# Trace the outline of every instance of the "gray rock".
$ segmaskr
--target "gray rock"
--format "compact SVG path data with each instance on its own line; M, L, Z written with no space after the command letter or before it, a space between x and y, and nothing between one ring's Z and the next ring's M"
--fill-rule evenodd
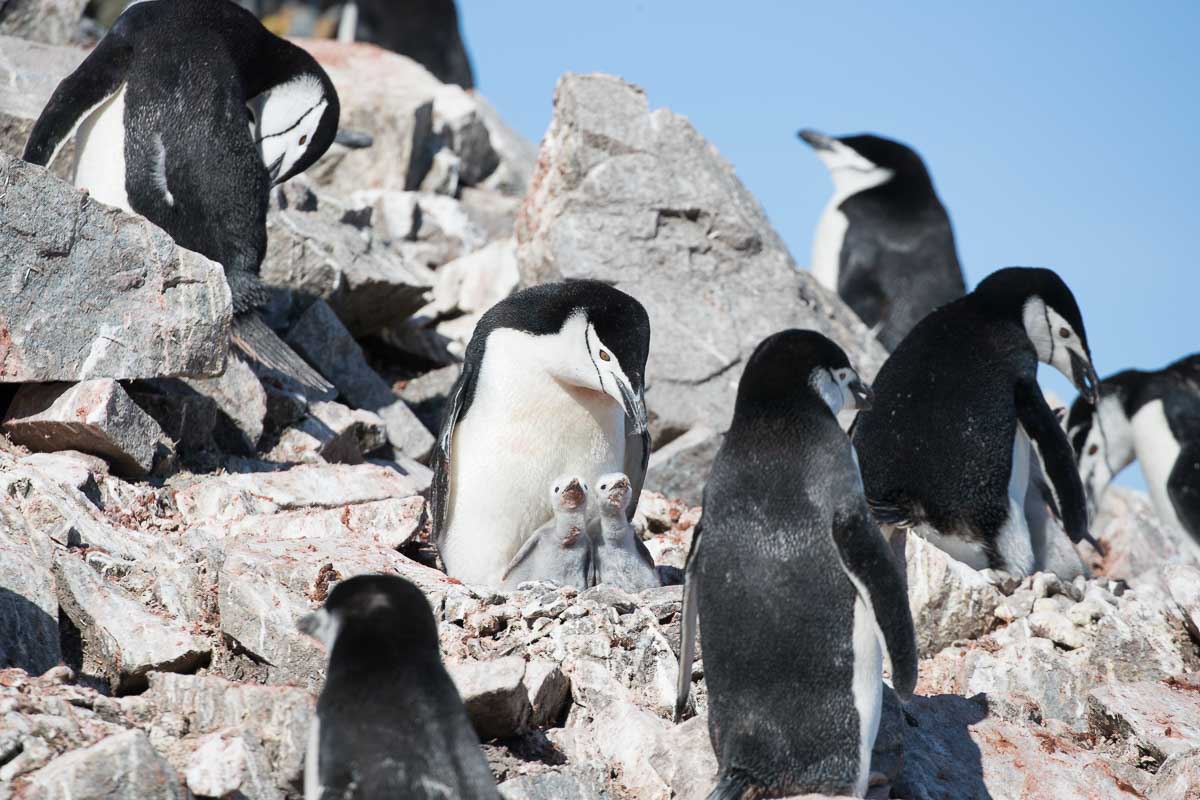
M223 368L229 341L232 299L220 265L176 246L170 237L144 219L98 203L41 169L0 152L0 183L6 190L0 197L0 250L6 257L5 285L0 298L0 382L78 381L98 377L123 379L216 374Z
M567 772L545 772L540 774L519 777L508 780L498 786L500 796L506 800L602 800L606 795L602 794L593 783L580 776Z
M1149 800L1194 800L1196 796L1196 788L1200 786L1200 747L1170 757L1161 765L1146 795Z
M1200 548L1181 528L1163 524L1145 493L1113 484L1106 490L1097 516L1092 525L1092 532L1106 548L1101 573L1109 578L1123 580L1136 589L1145 577L1156 576L1156 569L1165 564L1188 564L1200 567Z
M652 451L647 473L646 486L654 491L680 499L689 504L699 504L702 500L702 491L712 463L723 439L721 434L706 425L699 424L660 447L656 446Z
M458 316L469 314L477 320L482 313L512 293L520 282L515 259L515 248L511 238L487 244L482 248L448 263L438 269L433 290L433 301L420 312L427 316Z
M6 497L0 495L0 667L19 667L36 676L55 666L62 659L58 625L58 603L47 558L44 535L30 529L17 509L9 505Z
M1080 630L1069 618L1056 611L1042 611L1036 610L1026 619L1033 635L1048 639L1061 646L1070 650L1078 649L1086 644L1088 640Z
M222 375L210 378L189 378L182 381L191 389L214 402L217 408L224 416L218 427L218 440L226 447L235 451L251 452L255 450L262 435L267 411L267 395L259 379L247 361L238 352L231 352Z
M977 638L990 629L997 608L1004 598L979 572L949 556L919 536L907 536L905 547L909 601L917 636L919 653L930 656L956 640Z
M457 381L461 370L456 364L435 369L413 379L406 381L403 386L396 390L397 395L404 400L427 428L435 433L440 430L446 400Z
M169 442L155 420L138 406L119 383L110 379L93 379L75 385L62 383L23 385L14 396L2 427L14 442L38 451L77 450L105 457L121 473L138 476L144 475L153 469L157 458L167 456Z
M256 736L248 731L236 728L219 731L202 737L184 773L188 788L195 794L202 797L223 798L227 796L253 798L257 800L283 800L284 795L274 784L267 756Z
M483 96L475 94L476 112L481 116L488 128L490 143L500 159L499 165L484 182L485 187L501 194L516 197L523 197L529 188L538 156L538 147L509 126ZM464 190L464 200L468 192Z
M1200 676L1192 674L1173 677L1162 682L1110 683L1092 690L1088 695L1088 713L1094 730L1100 735L1128 740L1140 750L1161 761L1170 756L1182 754L1194 748L1200 740Z
M78 35L80 22L87 0L11 0L0 7L0 35L18 37L51 45L63 45L71 43Z
M1182 616L1189 632L1195 641L1200 642L1200 569L1190 565L1170 565L1163 570L1163 582Z
M475 98L456 85L448 84L436 89L433 100L433 123L435 131L441 138L445 146L460 159L459 175L462 186L474 186L484 181L499 165L499 156L492 146L488 126L478 110Z
M68 753L27 777L24 796L41 800L184 800L188 795L171 766L155 751L145 733L138 730L130 730L107 737L96 744Z
M309 407L309 414L295 426L283 432L277 444L266 456L267 460L291 463L363 463L365 454L380 449L387 441L385 424L377 414L360 409L351 409L337 402L316 402Z
M81 560L71 555L63 555L56 560L54 569L59 601L65 613L79 630L82 642L84 672L105 677L114 692L134 691L145 687L149 671L191 671L201 664L210 652L209 646L176 621L150 613L122 588L105 580Z
M83 50L70 47L59 47L31 42L24 39L0 35L0 51L4 57L0 61L0 151L20 158L34 124L59 82L76 68L86 54ZM68 141L51 167L54 174L68 181L73 168L74 144Z
M483 662L470 661L446 664L447 669L461 696L476 731L482 741L506 738L521 732L529 725L532 713L529 693L523 681L526 666L524 660L515 655L491 661Z
M523 679L532 710L531 725L535 727L545 727L553 725L560 717L570 693L570 681L557 664L548 660L536 659L530 661L526 666Z
M610 283L638 298L647 307L653 331L646 377L652 436L666 441L701 424L723 430L728 425L740 372L754 347L769 334L788 327L815 328L841 344L864 377L871 379L886 355L852 311L805 272L799 272L760 206L738 180L733 170L685 119L664 109L650 111L643 92L610 75L566 75L558 81L553 122L543 142L538 167L517 225L518 261L524 285L568 278L595 278Z
M1037 599L1032 591L1027 589L1019 589L1008 596L1004 598L995 610L995 616L1002 621L1010 623L1014 621L1028 616L1032 612Z
M435 437L376 372L370 368L360 347L327 304L317 300L294 325L287 338L288 344L294 347L328 379L351 404L374 412L382 417L387 427L389 441L411 458L424 459L431 451Z
M216 449L214 436L217 426L220 408L214 399L193 389L181 379L160 379L155 381L134 383L128 390L130 396L138 406L155 420L170 439L182 457L201 451ZM228 374L232 362L239 357L235 353L231 353L226 370ZM246 405L253 406L254 394L246 399ZM245 406L233 410L240 412Z

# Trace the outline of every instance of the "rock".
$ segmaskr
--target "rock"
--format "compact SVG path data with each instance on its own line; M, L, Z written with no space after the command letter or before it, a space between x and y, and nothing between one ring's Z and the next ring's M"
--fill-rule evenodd
M1197 800L1197 787L1200 787L1200 747L1170 757L1160 767L1146 795L1149 800Z
M197 391L181 379L172 379L138 382L129 387L130 396L138 406L156 421L167 437L171 439L177 451L184 459L198 452L215 449L215 433L221 409L213 398ZM253 407L255 394L242 397L243 405L230 409L237 414L244 414L247 407ZM240 357L232 353L226 365L226 375L230 373L232 364ZM219 382L219 378L210 380Z
M1084 646L1088 641L1079 629L1067 617L1060 613L1052 611L1035 611L1026 619L1033 635L1048 639L1061 646L1071 650Z
M1102 735L1131 741L1138 749L1161 761L1195 748L1200 741L1200 676L1193 674L1173 677L1161 682L1142 682L1130 684L1109 683L1092 690L1088 695L1088 714L1094 729Z
M385 422L389 441L407 455L418 460L427 457L433 448L434 438L416 416L367 363L361 348L327 305L317 300L290 330L287 341L335 385L345 398L354 405L377 413Z
M440 430L445 403L458 379L461 369L458 365L453 365L435 369L408 381L396 389L397 394L410 408L430 431L435 432Z
M170 765L153 749L145 733L137 730L130 730L107 737L96 744L71 752L56 759L47 766L28 776L22 796L42 800L184 800L187 794Z
M145 475L153 468L157 459L168 455L168 443L160 426L134 402L119 383L110 379L95 379L76 384L32 384L21 387L13 399L2 427L14 442L38 451L77 450L102 456L110 461L118 471L135 476Z
M50 46L0 34L0 50L5 56L0 62L0 152L19 158L22 154L33 125L60 81L74 70L83 59L87 52L76 48ZM73 168L74 144L69 142L64 145L55 162L50 165L54 174L67 181Z
M515 258L515 249L512 239L490 243L480 249L446 264L437 271L432 303L421 312L426 316L451 316L472 315L476 321L482 313L511 294L516 288L519 281Z
M489 130L491 145L500 158L499 165L484 182L485 187L501 194L514 197L524 197L530 185L538 157L538 147L509 126L483 96L475 94L476 111L483 119ZM466 204L470 189L463 191L463 199ZM504 235L513 231L510 225Z
M118 586L103 579L82 560L71 555L63 555L55 561L54 570L59 600L65 614L79 631L82 643L83 671L103 676L114 692L135 691L145 687L149 671L192 671L209 655L209 646L189 632L176 621L150 613L139 602Z
M703 487L714 459L723 439L722 435L712 428L701 423L684 433L652 451L648 468L646 485L661 493L680 498L690 504L699 504L702 500Z
M283 793L273 785L270 765L263 749L252 733L236 729L227 729L203 737L185 771L187 786L195 794L202 797L222 798L228 796L254 798L265 800L283 800Z
M191 389L213 401L223 416L219 419L217 431L218 440L223 446L236 452L254 452L262 435L267 411L267 394L255 372L247 360L237 353L231 353L224 372L216 377L204 379L184 379L184 383Z
M71 43L78 36L80 23L87 0L11 0L0 8L0 35L18 37L51 45L63 45Z
M909 601L921 656L928 656L957 640L978 638L992 626L992 618L1004 598L979 572L949 556L919 536L909 535L905 547Z
M380 448L386 443L386 428L382 419L372 412L359 409L351 409L337 402L318 402L309 406L309 415L297 425L283 432L277 444L267 455L268 460L292 463L341 463L354 464L363 463L364 455Z
M730 417L738 379L747 357L764 337L786 327L812 328L841 343L859 372L870 380L886 355L853 312L796 266L756 200L744 189L731 168L685 119L664 109L651 112L642 91L610 75L567 75L560 79L555 95L555 114L542 146L537 169L516 227L518 263L524 285L564 279L596 278L631 293L646 306L653 331L646 380L653 439L664 442L701 424L724 431ZM687 496L699 495L697 480Z
M529 662L526 666L523 679L532 711L530 724L535 727L545 727L554 725L561 716L566 702L570 695L570 681L557 664L549 660L537 659Z
M1170 565L1163 570L1163 581L1171 597L1182 615L1188 631L1195 641L1200 643L1200 568L1188 565Z
M224 366L231 324L231 296L220 265L176 246L168 235L142 218L100 204L36 166L0 153L0 183L6 190L0 197L0 250L7 259L6 284L0 309L0 382L84 381L94 377L122 379L217 374Z
M498 786L501 797L505 800L602 800L606 795L601 794L594 785L578 776L567 772L547 772L534 775L524 776L508 780Z
M1029 616L1033 611L1034 605L1037 599L1032 590L1024 589L1019 589L1007 597L1003 598L1000 604L995 609L995 616L1002 621L1011 623L1016 620Z
M506 738L521 732L529 724L532 712L530 694L523 682L526 666L521 657L512 656L482 663L473 661L447 664L447 669L461 696L476 731L482 741Z
M475 99L460 87L452 84L440 87L434 94L433 121L435 131L443 141L445 147L460 159L459 173L461 186L474 186L483 182L499 166L499 156L492 147L488 127L477 109Z
M1025 720L1030 717L1059 720L1079 731L1086 729L1086 692L1093 685L1080 661L1086 654L1075 657L1059 651L1049 639L1032 636L1029 632L1020 630L1021 626L1011 626L1003 631L1006 637L996 634L996 646L969 650L956 669L962 677L957 690L968 696L983 694L994 699L996 714L1004 713L1004 718Z
M1092 531L1106 549L1106 555L1099 565L1099 573L1109 578L1123 580L1135 588L1142 584L1142 579L1164 564L1188 564L1200 567L1200 549L1181 528L1162 524L1145 493L1113 484L1106 491L1101 502L1099 513L1092 525Z
M368 190L355 192L350 201L354 206L371 210L375 234L388 242L390 247L411 261L434 269L482 248L487 242L486 232L475 223L461 204L452 198L428 191L410 192ZM394 314L392 322L399 321Z
M59 609L52 576L48 564L47 541L44 533L30 529L17 509L8 505L6 497L0 496L0 667L18 667L36 675L45 672L62 660L58 624ZM0 764L6 760L0 756Z

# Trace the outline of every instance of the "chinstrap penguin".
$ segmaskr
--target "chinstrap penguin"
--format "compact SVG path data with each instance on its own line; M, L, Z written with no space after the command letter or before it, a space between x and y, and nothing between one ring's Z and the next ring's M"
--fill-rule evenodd
M561 474L593 476L621 470L630 477L636 500L644 481L650 446L646 425L643 379L650 338L649 319L643 306L629 295L597 281L573 281L529 287L498 303L482 316L467 347L461 375L450 395L432 463L434 475L430 499L433 537L449 574L465 582L495 585L523 542L554 515L545 488Z
M950 220L935 191L929 174L918 153L900 143L870 134L833 138L806 128L797 135L811 146L829 171L835 188L815 231L811 267L819 282L839 294L868 326L876 329L879 341L891 351L930 310L963 296L965 289Z
M267 248L266 221L270 188L304 171L326 151L338 132L339 100L330 78L307 52L266 30L252 14L229 0L145 0L130 5L79 67L59 84L32 130L22 158L32 163L48 166L73 134L76 141L74 183L99 201L144 216L172 236L176 243L222 264L232 292L236 343L259 362L293 375L323 396L332 387L271 332L254 310L268 299L258 273Z
M686 707L698 620L703 633L703 658L708 689L710 735L719 766L718 783L709 800L816 793L863 795L869 783L871 754L883 703L881 637L887 648L896 692L906 698L914 689L917 672L917 648L903 577L865 502L854 450L835 417L838 410L869 406L870 393L839 346L813 331L788 330L765 339L750 358L739 385L732 423L713 465L704 493L704 514L696 530L686 568L676 720Z
M525 541L506 569L502 577L501 588L514 589L521 583L527 581L553 581L563 586L570 586L582 591L591 585L590 577L594 547L587 531L588 499L588 486L580 477L564 475L555 480L550 489L550 501L554 510L554 519L540 528Z
M632 500L632 485L624 473L613 473L598 477L594 490L598 516L589 530L595 543L594 571L596 584L610 584L632 594L660 586L661 582L652 557L645 545L637 535L627 513Z
M1099 385L1099 400L1094 404L1080 396L1071 407L1067 425L1090 508L1094 512L1111 480L1135 459L1140 462L1153 504L1162 521L1181 526L1200 544L1200 354L1193 354L1156 371L1126 370L1103 379Z
M441 660L436 623L425 595L409 581L390 575L361 575L336 584L323 608L298 620L298 629L324 643L329 655L326 677L310 730L304 775L305 800L378 800L382 798L475 798L493 800L500 797L462 701Z
M1074 542L1091 541L1083 490L1069 444L1037 382L1037 362L1053 365L1086 394L1094 394L1096 381L1083 322L1072 292L1053 271L1033 268L1007 268L989 275L972 293L929 314L896 349L875 378L876 405L856 418L852 435L861 463L867 498L880 524L915 528L949 554L978 569L991 569L1023 576L1034 570L1035 556L1024 509L1034 441L1055 494L1066 532Z

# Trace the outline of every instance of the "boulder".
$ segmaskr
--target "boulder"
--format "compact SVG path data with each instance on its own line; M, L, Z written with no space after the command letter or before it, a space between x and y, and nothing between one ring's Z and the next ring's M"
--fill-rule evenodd
M461 696L476 731L482 741L510 737L522 731L529 723L532 711L530 694L524 683L526 664L520 657L512 656L482 663L472 661L446 664L447 669Z
M144 219L95 202L42 169L0 153L0 185L7 187L0 199L0 252L6 253L9 281L0 304L0 382L80 381L94 377L127 378L217 374L223 369L230 336L231 296L221 266L197 254L177 247L168 235Z
M58 624L59 606L48 561L48 542L42 533L31 530L18 510L10 505L5 497L0 497L0 667L18 667L36 676L55 666L62 660Z
M137 405L120 384L110 379L94 379L75 384L29 384L22 386L13 399L3 424L3 429L13 441L37 451L48 452L76 450L101 456L111 462L116 470L124 474L140 476L150 472L157 459L167 454L169 442L157 422Z
M186 785L196 796L213 798L236 797L255 798L259 800L283 800L284 795L272 782L271 766L263 748L254 734L246 730L235 728L219 731L202 737L185 770Z
M516 227L518 263L524 285L577 278L599 279L629 293L646 305L652 328L646 383L652 437L660 448L700 424L723 432L730 420L738 377L750 353L764 337L787 327L813 328L840 343L864 378L871 379L886 355L853 312L796 265L758 203L741 184L730 166L686 119L663 109L651 111L643 91L612 76L567 74L557 84L554 118L542 144L538 165ZM694 478L684 499L697 500L701 484ZM646 488L655 488L670 476L651 474Z
M24 780L24 796L41 800L185 800L187 793L170 764L155 751L145 733L138 730L128 730L108 737L93 745L69 753L56 759Z
M1146 493L1113 484L1106 490L1096 518L1092 525L1092 531L1106 549L1106 555L1098 565L1098 573L1113 579L1123 580L1137 588L1146 578L1154 576L1154 569L1164 564L1188 564L1200 567L1200 547L1179 527L1165 524L1160 520Z
M284 431L275 447L265 456L268 460L289 463L363 463L365 454L377 450L387 442L386 426L376 413L359 409L351 409L337 402L317 402L309 406L308 415L296 425Z
M1164 681L1127 684L1111 683L1092 690L1088 696L1088 709L1093 729L1110 738L1126 739L1138 749L1161 761L1171 756L1182 754L1200 745L1200 676L1193 674L1170 677Z
M85 50L72 47L60 47L37 43L6 35L0 35L0 53L4 54L0 62L0 151L19 158L35 123L59 82L73 71L87 54ZM72 142L67 142L50 168L57 175L67 181L73 169L74 147Z
M916 631L919 653L928 657L957 640L978 638L993 626L993 616L1004 598L981 573L953 558L917 535L908 535L905 546L909 602Z
M9 0L0 9L0 35L17 37L51 45L65 45L75 40L79 36L80 22L88 0Z

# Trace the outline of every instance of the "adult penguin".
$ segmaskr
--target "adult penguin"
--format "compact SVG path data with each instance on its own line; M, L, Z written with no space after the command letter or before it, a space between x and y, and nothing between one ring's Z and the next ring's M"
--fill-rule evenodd
M871 754L880 719L882 696L880 635L887 645L896 690L903 698L911 694L917 677L917 646L903 578L864 498L853 447L836 420L838 410L868 407L871 395L838 345L813 331L787 330L767 338L755 350L740 381L731 426L716 457L704 493L704 513L694 537L686 568L676 720L687 703L697 617L702 631L710 736L719 766L718 783L709 800L735 800L814 793L863 796L869 783Z
M1058 275L1047 269L1007 268L987 276L972 293L931 313L901 342L875 378L876 404L858 416L852 429L868 500L880 523L922 529L938 547L977 569L991 569L1023 576L1034 570L1035 556L1024 511L1034 441L1058 500L1064 526L1072 542L1091 541L1083 490L1068 441L1037 383L1038 361L1054 366L1090 396L1094 396L1096 381L1082 316L1072 293Z
M1093 512L1114 476L1136 459L1141 465L1155 509L1162 521L1182 527L1200 544L1200 354L1193 354L1156 371L1126 370L1103 379L1099 385L1099 401L1093 404L1081 396L1072 406L1066 423L1090 506Z
M495 305L482 316L468 345L460 378L450 396L432 461L434 476L430 499L433 535L449 574L466 582L498 586L506 566L531 534L554 517L546 489L559 474L581 475L586 481L606 473L625 472L634 487L631 517L645 477L650 448L643 383L650 333L648 314L636 299L604 283L587 280L528 287Z
M82 64L59 84L33 128L22 158L32 163L48 166L73 134L76 140L74 183L101 202L140 214L170 234L176 243L222 264L233 295L234 339L248 355L324 393L330 385L272 333L255 311L267 298L258 273L267 248L266 221L270 188L304 171L322 155L336 138L339 113L339 98L327 74L307 52L266 30L252 14L229 0L141 0L129 6Z

